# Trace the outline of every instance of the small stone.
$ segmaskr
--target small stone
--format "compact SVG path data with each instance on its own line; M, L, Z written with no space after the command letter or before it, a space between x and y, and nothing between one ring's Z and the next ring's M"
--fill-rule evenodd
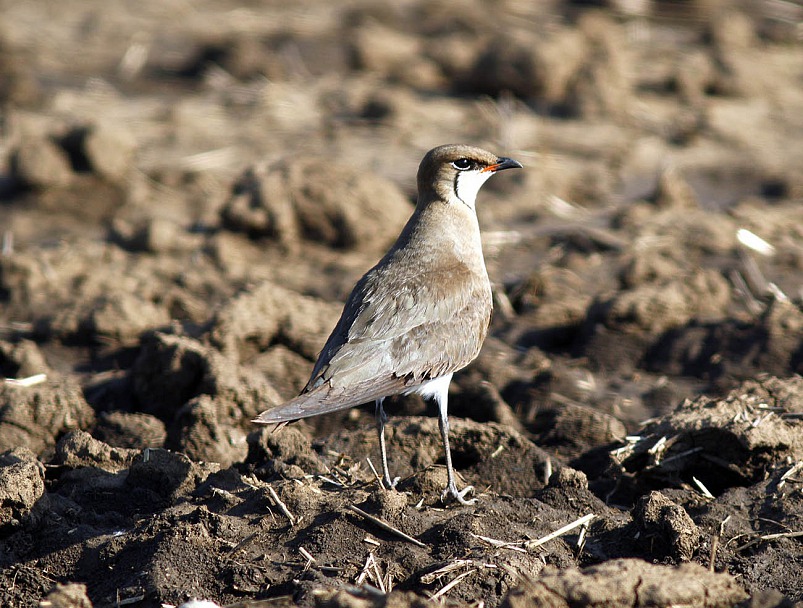
M115 125L98 125L88 131L84 144L84 152L93 171L108 181L114 183L118 183L124 181L134 165L134 157L136 149L136 141L131 133L126 130Z
M26 186L38 189L44 189L67 186L72 180L73 174L69 158L65 152L58 145L46 138L31 138L22 142L15 152L12 163L12 171L17 180Z

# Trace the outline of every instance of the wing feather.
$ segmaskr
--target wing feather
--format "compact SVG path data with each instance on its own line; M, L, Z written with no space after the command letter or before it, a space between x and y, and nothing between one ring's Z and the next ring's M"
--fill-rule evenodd
M335 328L324 346L308 383L301 395L283 405L261 413L254 421L261 423L280 423L344 409L402 392L421 383L461 369L476 357L487 332L492 308L490 285L482 266L482 274L455 258L423 271L421 266L397 261L392 264L379 264L366 274L356 285Z
M359 386L352 386L350 390L334 389L330 386L325 384L301 395L282 405L262 412L252 421L257 423L270 424L284 423L300 419L333 412L363 404L391 394L402 392L404 385L404 379L398 378L388 378L383 382L366 382Z

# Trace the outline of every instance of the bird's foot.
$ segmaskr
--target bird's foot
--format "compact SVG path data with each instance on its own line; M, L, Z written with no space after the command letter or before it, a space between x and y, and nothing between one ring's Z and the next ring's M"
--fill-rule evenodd
M384 487L389 490L395 490L397 485L401 478L397 476L391 480L389 474L384 477L383 483Z
M465 487L463 490L458 490L455 484L452 482L447 487L441 495L441 501L446 503L448 498L450 497L454 499L462 505L470 506L475 504L479 501L477 498L465 499L466 494L473 493L474 487L470 485Z

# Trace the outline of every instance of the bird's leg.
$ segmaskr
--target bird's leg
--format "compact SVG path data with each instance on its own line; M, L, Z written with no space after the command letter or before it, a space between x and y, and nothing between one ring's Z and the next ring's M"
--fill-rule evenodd
M398 477L391 479L389 471L384 430L384 426L388 419L383 407L383 398L380 398L375 401L375 413L381 454L383 478L383 481L387 489L395 489L400 478Z
M461 490L457 489L451 456L449 440L449 426L447 410L448 408L448 383L443 391L435 395L438 404L439 412L439 426L445 451L445 455L447 468L448 484L441 496L441 500L445 502L449 495L463 505L472 505L477 502L477 498L466 499L465 495L474 491L474 487L470 485Z

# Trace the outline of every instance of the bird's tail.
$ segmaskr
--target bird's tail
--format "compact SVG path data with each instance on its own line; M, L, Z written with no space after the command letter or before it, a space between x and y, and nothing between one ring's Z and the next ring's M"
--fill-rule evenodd
M325 385L303 394L282 405L262 412L251 421L262 424L284 424L296 420L337 411L374 401L385 396L400 393L404 387L404 379L391 377L382 381L373 380L361 383L347 390L337 390Z

